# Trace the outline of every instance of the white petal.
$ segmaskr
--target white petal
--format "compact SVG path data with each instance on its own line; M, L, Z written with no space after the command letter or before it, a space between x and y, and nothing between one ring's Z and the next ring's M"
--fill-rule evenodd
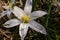
M7 16L10 20L11 16L11 11L8 10L7 12Z
M19 33L21 37L21 40L25 40L24 39L26 35L28 30L29 24L23 23L20 24Z
M8 21L3 24L4 27L9 28L13 27L20 24L20 23L21 22L16 19L12 19Z
M18 18L21 18L21 15L22 17L25 12L20 8L16 6L14 6L13 14Z
M39 17L41 17L47 14L47 12L43 11L34 11L34 13L33 11L31 15L33 19L35 19Z
M31 13L32 9L32 0L27 0L25 5L24 10L26 13Z
M8 15L6 16L10 19L11 18L10 14L11 16L11 11L3 11L0 16L0 18L6 15Z
M7 6L1 6L5 9L9 9L9 7Z
M0 18L6 15L7 13L7 11L3 11L0 16Z
M41 34L46 34L46 30L45 30L44 26L43 26L40 24L34 21L32 21L31 20L30 25L29 27L38 32L43 33Z

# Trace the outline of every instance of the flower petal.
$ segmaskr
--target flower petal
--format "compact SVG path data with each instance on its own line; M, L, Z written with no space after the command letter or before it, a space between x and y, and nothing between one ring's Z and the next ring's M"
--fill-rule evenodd
M21 18L21 15L22 17L25 12L20 8L16 6L14 6L13 13L17 18Z
M7 6L1 6L5 9L9 9L9 7Z
M3 11L1 14L0 18L6 15L8 15L6 16L10 19L11 18L10 14L11 16L11 11Z
M40 24L34 21L32 21L31 20L30 25L29 27L38 32L43 33L41 34L46 34L46 31L44 27Z
M31 13L32 9L32 0L27 0L24 8L24 11L28 13Z
M33 19L35 19L39 17L41 17L47 14L47 12L41 11L34 11L34 13L33 11L31 15Z
M11 16L11 11L8 10L7 12L7 16L10 20Z
M8 21L3 24L4 27L9 28L13 27L20 24L20 23L21 22L16 19L12 19Z
M21 40L25 40L24 39L27 33L28 29L28 27L29 25L25 23L22 23L20 24L19 33L21 37Z
M7 11L3 11L0 16L0 18L6 15L7 13Z

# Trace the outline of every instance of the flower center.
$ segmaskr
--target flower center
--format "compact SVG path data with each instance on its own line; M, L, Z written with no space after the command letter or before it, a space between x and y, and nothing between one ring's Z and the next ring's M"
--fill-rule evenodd
M30 18L28 17L30 16L24 15L26 16L22 16L21 21L25 23L28 23Z

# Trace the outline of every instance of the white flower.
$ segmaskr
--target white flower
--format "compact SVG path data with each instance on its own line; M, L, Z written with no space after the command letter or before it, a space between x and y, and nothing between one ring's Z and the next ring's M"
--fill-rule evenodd
M15 1L16 0L11 0L11 2L10 4L8 0L9 5L1 6L5 9L7 10L5 12L4 10L1 14L0 18L6 15L8 15L6 16L10 19L11 18L12 6L12 5Z
M35 11L31 13L32 7L32 0L27 0L26 3L25 8L24 6L24 11L20 8L16 6L14 6L13 14L19 19L12 19L8 21L5 23L4 22L4 27L9 28L13 27L17 25L21 25L19 27L19 33L21 37L21 40L25 40L24 39L27 33L28 29L28 27L32 28L34 30L43 34L46 34L46 31L44 27L40 24L34 21L34 19L39 18L37 17L41 17L46 14L48 13L43 11L38 10L40 11Z

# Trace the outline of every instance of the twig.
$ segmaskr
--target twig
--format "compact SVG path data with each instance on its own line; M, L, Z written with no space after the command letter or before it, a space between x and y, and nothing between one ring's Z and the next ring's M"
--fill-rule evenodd
M20 0L20 5L23 6L23 4L22 0Z
M4 37L3 40L6 40L6 37Z
M10 38L10 36L5 33L11 33L9 31L5 31L1 29L0 30L0 34L8 38Z
M13 36L11 36L10 40L13 40Z

